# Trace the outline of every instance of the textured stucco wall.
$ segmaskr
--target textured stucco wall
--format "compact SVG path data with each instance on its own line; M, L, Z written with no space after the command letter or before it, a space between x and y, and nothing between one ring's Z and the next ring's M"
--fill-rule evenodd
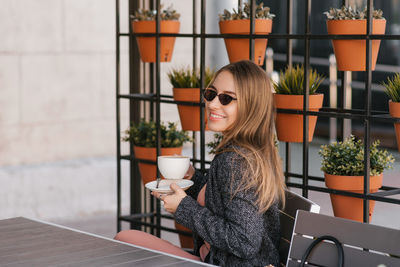
M116 211L116 136L115 109L115 0L0 0L0 208L0 219L9 217L26 216L43 219L64 218L77 219L99 213ZM172 94L172 89L164 73L174 66L191 66L192 42L190 38L178 38L176 44L172 62L162 64L161 87L163 93ZM172 3L181 14L181 32L191 32L191 11L191 1L171 1L163 1L165 7ZM124 36L121 40L121 91L125 93L128 89L128 38ZM128 208L129 164L123 161L123 207L126 213ZM162 105L162 120L179 121L176 105ZM128 0L122 0L121 5L121 32L127 32L129 25L127 10ZM121 101L121 131L128 126L128 101ZM123 144L123 154L129 151L127 144ZM187 153L191 154L189 143Z
M2 37L0 44L0 165L13 165L54 161L92 156L103 156L115 153L115 70L115 9L113 0L0 0L0 33Z

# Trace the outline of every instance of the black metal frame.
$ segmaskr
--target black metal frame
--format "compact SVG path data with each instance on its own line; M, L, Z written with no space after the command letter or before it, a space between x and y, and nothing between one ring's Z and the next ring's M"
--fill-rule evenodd
M197 1L193 0L193 32L189 34L165 34L159 33L160 25L160 17L156 18L156 34L133 34L130 27L129 33L121 33L119 26L119 0L116 0L116 66L117 162L117 230L121 231L121 221L131 222L131 228L140 228L140 226L149 226L152 232L159 236L161 230L181 233L183 232L161 226L161 217L172 219L172 216L161 215L159 201L151 202L151 211L141 212L140 202L142 198L140 194L141 183L137 168L137 162L154 163L156 162L135 159L132 149L130 155L121 155L120 138L120 101L126 99L130 101L130 120L137 123L139 111L136 104L139 101L151 101L153 114L159 127L160 121L160 104L165 103L197 106L201 107L200 159L196 159L195 146L193 146L193 163L200 163L200 167L204 172L207 162L205 158L204 103L191 103L172 100L172 95L160 95L160 37L167 36L193 39L193 68L197 67L197 39L200 38L200 62L201 88L204 88L205 56L205 40L211 38L249 38L250 46L250 59L254 58L254 40L258 38L287 39L287 49L286 60L288 65L292 65L292 39L304 40L304 63L305 67L304 96L304 105L302 111L279 109L278 112L299 114L303 114L303 152L302 173L291 173L291 149L290 144L286 142L285 153L285 179L288 186L302 189L302 195L307 198L309 190L355 197L363 199L364 207L364 222L369 222L369 199L389 203L400 204L400 200L388 197L400 193L400 189L395 187L383 186L381 192L369 193L369 162L370 125L371 121L400 122L400 119L390 118L387 113L371 111L371 41L376 39L385 40L400 40L400 35L372 35L372 23L371 25L373 0L368 0L367 35L315 35L311 33L310 23L311 11L311 0L305 0L305 34L292 34L292 26L293 0L287 0L287 34L254 35L254 18L255 0L250 0L251 4L250 35L220 34L209 34L205 33L206 5L206 0L200 0L200 10L201 18L200 33L196 33ZM308 120L310 115L314 115L344 119L356 119L364 121L364 144L365 160L364 193L361 194L309 185L310 180L323 182L325 178L308 175L308 159L309 153L308 128ZM344 109L345 98L341 101L342 105L337 108L322 108L319 112L308 111L308 98L309 94L308 81L308 75L310 64L310 41L319 39L357 39L366 40L366 68L367 78L365 86L365 110ZM157 41L156 52L156 63L150 63L150 87L154 90L149 94L139 94L140 79L139 56L134 36L155 36ZM124 37L128 37L130 41L130 94L120 94L120 40ZM131 214L127 216L121 215L121 160L130 160L131 166ZM138 8L138 1L129 0L130 6L130 14ZM344 72L341 72L342 85L340 89L344 92L346 82ZM157 128L157 156L160 151L160 132ZM160 7L160 0L150 0L150 6ZM301 179L301 182L293 182L288 178ZM143 218L152 218L151 222L144 221ZM347 0L342 0L343 5L347 4ZM242 1L238 0L239 6ZM346 94L342 93L343 99Z

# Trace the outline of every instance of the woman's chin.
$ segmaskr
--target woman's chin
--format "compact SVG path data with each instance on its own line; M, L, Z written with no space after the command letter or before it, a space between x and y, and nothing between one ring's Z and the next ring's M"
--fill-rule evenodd
M217 121L209 120L207 125L209 130L216 132L223 132L226 128L224 124L223 126L223 123Z

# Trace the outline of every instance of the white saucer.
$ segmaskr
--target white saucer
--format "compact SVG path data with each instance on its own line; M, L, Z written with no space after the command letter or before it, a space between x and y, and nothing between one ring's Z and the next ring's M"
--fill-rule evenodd
M185 190L192 186L194 183L193 181L185 179L162 179L159 184L159 188L156 188L157 181L152 181L145 184L145 187L150 190L153 191L161 193L168 194L173 192L170 188L170 183L175 183L184 190Z

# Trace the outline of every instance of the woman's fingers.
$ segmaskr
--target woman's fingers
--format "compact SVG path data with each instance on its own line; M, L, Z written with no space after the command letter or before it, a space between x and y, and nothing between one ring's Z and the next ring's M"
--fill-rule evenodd
M152 195L158 199L162 200L162 198L167 194L162 194L158 192L153 192L155 191L151 192Z
M176 194L180 194L185 192L180 188L182 187L180 187L175 183L171 183L170 187L172 191Z

